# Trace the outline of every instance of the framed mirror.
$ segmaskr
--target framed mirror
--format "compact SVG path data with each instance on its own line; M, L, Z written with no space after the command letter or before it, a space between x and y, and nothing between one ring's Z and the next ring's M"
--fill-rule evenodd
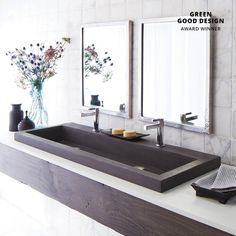
M201 27L209 27L209 24L194 25L194 27L198 27L199 31L193 30L183 30L183 27L193 27L193 24L181 24L177 22L178 18L169 18L153 19L143 20L140 25L141 27L141 112L141 120L147 120L161 118L165 119L165 125L205 133L210 133L212 125L211 116L211 102L210 65L210 30L201 30Z
M101 23L86 25L82 26L82 105L85 107L99 107L102 113L129 118L131 117L131 74L132 70L131 66L132 44L132 25L131 21L127 21L123 22Z

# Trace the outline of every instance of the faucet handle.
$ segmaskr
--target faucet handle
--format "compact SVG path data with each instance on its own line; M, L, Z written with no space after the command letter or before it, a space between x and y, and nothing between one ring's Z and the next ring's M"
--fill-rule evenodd
M163 118L159 118L157 119L152 119L152 122L159 122L161 124L159 125L164 125L164 119Z
M90 109L90 108L87 110L81 110L80 113L81 117L83 117L92 116L96 114L96 110L95 112L94 109Z
M95 111L96 114L100 113L99 112L99 108L97 107L91 107L87 110Z
M89 107L88 110L94 110L99 109L94 107Z

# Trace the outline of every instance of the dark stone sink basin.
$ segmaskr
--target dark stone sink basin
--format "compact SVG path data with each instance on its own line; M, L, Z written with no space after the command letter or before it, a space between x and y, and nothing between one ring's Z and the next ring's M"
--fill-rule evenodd
M40 129L19 132L15 133L15 140L54 154L64 158L115 176L137 184L160 192L165 191L216 168L220 166L220 157L187 149L167 145L162 148L156 147L154 143L144 140L133 142L114 138L102 133L97 133L93 132L91 127L80 125L73 123L67 123L62 125Z

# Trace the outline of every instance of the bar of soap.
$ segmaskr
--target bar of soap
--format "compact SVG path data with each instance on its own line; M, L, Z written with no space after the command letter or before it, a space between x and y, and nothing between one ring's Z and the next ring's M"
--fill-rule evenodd
M112 131L112 135L122 135L125 130L126 129L120 128L113 128Z
M136 135L136 131L132 130L127 130L123 132L123 136L126 137L135 137Z

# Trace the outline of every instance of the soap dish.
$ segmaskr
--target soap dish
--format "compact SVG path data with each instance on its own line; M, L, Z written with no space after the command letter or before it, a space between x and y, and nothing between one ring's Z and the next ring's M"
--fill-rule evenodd
M151 135L149 134L136 133L136 135L132 137L125 137L121 134L122 135L116 135L112 134L112 129L103 129L102 128L101 133L103 133L112 137L118 138L120 139L132 141L136 141L143 137L147 136Z
M196 195L201 197L212 198L219 201L219 202L223 204L227 203L228 200L232 197L236 195L236 191L235 189L227 191L228 192L223 192L218 190L214 190L201 187L195 183L192 183L191 186L195 189L196 193Z

